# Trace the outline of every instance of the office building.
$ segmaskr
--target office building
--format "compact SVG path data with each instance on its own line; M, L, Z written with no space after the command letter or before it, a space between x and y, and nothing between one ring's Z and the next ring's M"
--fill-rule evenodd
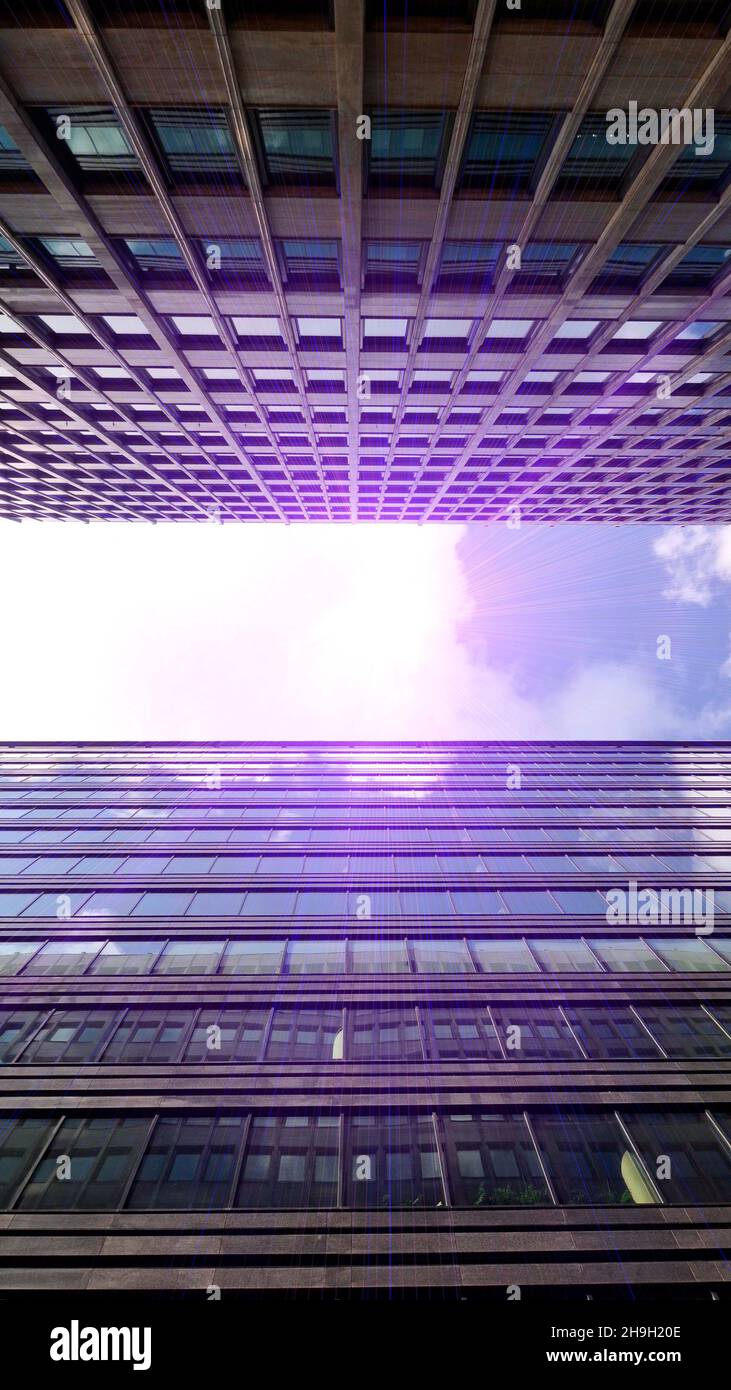
M731 1208L731 829L728 744L416 743L5 744L0 751L0 1065L0 1292L137 1293L220 1297L612 1298L726 1299Z

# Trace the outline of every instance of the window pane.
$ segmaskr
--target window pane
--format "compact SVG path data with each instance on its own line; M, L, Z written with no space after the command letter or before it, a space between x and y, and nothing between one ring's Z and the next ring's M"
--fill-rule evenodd
M252 1120L240 1179L234 1205L240 1208L304 1209L313 1210L336 1206L338 1186L339 1117L289 1116L283 1117L255 1116Z
M280 974L284 949L284 942L247 939L229 942L224 953L220 973L233 975L244 974Z
M347 1017L348 1025L345 1060L370 1063L380 1061L421 1061L423 1055L419 1030L415 1010L411 1008L392 1009L386 1008L349 1009Z
M345 942L336 940L311 940L300 942L289 942L287 949L287 959L286 970L288 974L299 974L322 973L328 974L345 973Z
M534 973L539 972L539 965L524 942L517 940L479 940L471 939L470 947L478 962L480 969L486 973L520 973L525 972Z
M731 1153L716 1133L707 1117L702 1112L658 1112L626 1113L624 1119L665 1201L671 1203L731 1203Z
M497 1112L493 1114L465 1114L444 1117L445 1149L447 1167L454 1205L464 1207L552 1205L538 1157L523 1116L514 1112Z
M341 1011L333 1010L275 1008L265 1054L265 1061L302 1062L308 1061L316 1063L340 1060L343 1054L343 1019Z
M125 1206L132 1209L182 1209L219 1210L228 1205L236 1160L243 1136L244 1120L241 1115L213 1118L206 1116L166 1117L158 1119Z
M517 1061L539 1059L578 1060L581 1055L575 1039L558 1008L520 1005L491 1006L491 1011L508 1061Z
M408 973L410 969L405 941L399 940L357 940L351 939L349 945L350 973L359 974Z
M155 966L155 974L186 974L190 975L211 974L216 970L225 942L203 940L199 941L178 941L168 943Z
M349 1123L345 1169L347 1206L358 1208L377 1208L383 1210L394 1208L436 1207L444 1202L436 1142L431 1120L390 1112L383 1117L353 1115Z
M422 973L436 974L473 972L474 968L464 941L456 939L415 940L412 944L417 972Z
M149 1124L147 1119L110 1117L106 1118L74 1118L65 1120L53 1141L48 1153L37 1166L18 1203L20 1210L111 1210L118 1206L128 1179L139 1157Z
M571 1205L614 1205L651 1204L657 1201L647 1175L638 1162L613 1115L596 1112L567 1113L552 1115L536 1114L532 1120L538 1146L560 1203Z

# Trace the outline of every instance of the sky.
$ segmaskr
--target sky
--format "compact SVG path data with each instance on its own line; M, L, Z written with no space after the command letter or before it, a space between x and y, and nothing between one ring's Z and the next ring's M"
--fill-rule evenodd
M0 522L0 738L5 739L731 738L731 527L563 526L357 525L100 524Z

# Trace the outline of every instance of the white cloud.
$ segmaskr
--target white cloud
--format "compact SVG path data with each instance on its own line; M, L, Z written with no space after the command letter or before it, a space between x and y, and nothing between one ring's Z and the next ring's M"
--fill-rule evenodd
M0 735L3 739L550 738L643 738L717 736L729 725L731 710L703 711L691 720L663 690L663 664L603 661L574 670L550 692L523 688L518 674L490 663L489 650L479 658L462 636L473 602L457 548L464 529L457 526L246 526L46 523L0 524L0 649L6 661L0 677Z
M718 582L731 582L731 527L693 526L671 528L655 541L653 549L657 557L664 562L669 582L664 596L684 602L706 606L710 603Z

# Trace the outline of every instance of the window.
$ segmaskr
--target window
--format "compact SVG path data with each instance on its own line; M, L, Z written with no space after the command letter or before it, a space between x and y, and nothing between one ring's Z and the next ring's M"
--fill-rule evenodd
M28 975L79 975L84 973L89 965L104 945L104 941L94 941L80 940L72 942L48 942L29 962L24 973Z
M119 1017L119 1013L111 1010L90 1009L86 1010L54 1011L26 1047L22 1060L24 1064L62 1064L87 1063L96 1060Z
M0 976L16 975L38 950L42 943L38 941L24 941L20 942L0 941Z
M716 112L714 123L712 149L707 147L702 157L697 156L695 143L689 143L681 150L669 173L660 186L660 193L667 192L683 193L697 190L709 194L719 192L725 185L731 161L731 116ZM688 128L686 123L684 138L688 136Z
M364 265L365 289L370 290L388 287L393 288L414 288L419 284L424 252L423 242L417 241L385 241L368 239L364 244Z
M293 1009L275 1008L264 1059L271 1062L302 1062L323 1063L341 1060L343 1053L343 1023L342 1012L311 1009Z
M46 115L55 134L59 127L58 122L60 118L68 118L68 139L54 141L55 146L62 151L66 149L80 171L93 174L139 170L138 162L112 109L101 107L54 107L46 107Z
M637 153L637 147L629 142L625 144L611 144L607 138L608 125L605 113L589 113L584 117L560 172L557 187L557 191L568 192L582 188L618 192L621 188L627 170Z
M533 890L510 890L502 890L502 896L510 913L518 915L536 915L557 914L559 910L553 897L547 891Z
M502 1060L503 1052L487 1007L441 1008L432 1005L423 1009L428 1057L441 1060L482 1059Z
M338 940L314 940L290 942L287 948L287 974L332 974L343 973L345 969L345 942Z
M728 964L717 956L701 939L689 937L681 940L665 939L649 939L649 944L672 969L678 971L719 971L728 970Z
M422 1061L423 1055L420 1034L415 1010L411 1008L380 1008L376 1009L347 1009L347 1032L345 1054L347 1060L368 1063L398 1061Z
M576 269L587 248L586 243L539 241L531 241L521 252L521 267L510 275L509 288L515 292L539 292L545 290L559 290L572 271Z
M0 125L0 173L31 169L29 164L5 128Z
M251 1122L242 1169L235 1200L235 1207L280 1209L295 1208L319 1209L337 1206L339 1157L339 1117L289 1115L285 1117L254 1116Z
M219 1008L201 1010L184 1051L182 1060L193 1063L240 1062L250 1062L259 1060L270 1013L268 1009Z
M17 1204L20 1210L111 1210L119 1205L127 1183L138 1160L149 1126L149 1120L137 1118L97 1117L85 1118L76 1116L63 1122L45 1155L37 1165Z
M414 940L412 946L417 972L429 974L449 974L474 972L474 967L465 942L457 938L451 939Z
M475 112L465 146L459 181L460 189L485 190L499 188L515 192L529 189L553 124L553 117L545 113L490 111Z
M90 266L94 267L99 264L93 251L83 239L78 237L42 236L37 239L46 253L59 267L66 269L83 269Z
M190 1010L162 1010L151 1007L127 1009L120 1025L103 1051L102 1060L104 1064L120 1063L127 1064L156 1063L170 1063L178 1060L183 1041L189 1031L193 1015Z
M658 1060L660 1051L630 1007L614 1001L609 1006L565 1005L563 1011L586 1053L590 1059L613 1059L634 1058Z
M652 267L656 264L665 249L662 245L657 243L647 244L622 242L612 251L591 287L592 292L606 292L626 290L632 291L640 286Z
M477 940L471 939L470 946L481 970L488 974L493 973L520 973L524 972L535 973L540 970L535 958L523 940Z
M656 1175L656 1184L664 1200L669 1203L694 1204L731 1203L731 1151L719 1136L706 1115L701 1112L670 1112L657 1110L625 1114L624 1120L650 1172Z
M131 1209L216 1210L228 1205L236 1160L243 1136L244 1118L239 1115L217 1117L197 1116L164 1116L158 1119L125 1205Z
M154 968L154 974L174 974L201 975L215 973L225 942L220 940L216 941L206 940L191 941L183 940L169 942L165 947Z
M469 292L474 293L487 292L491 288L503 247L502 242L475 242L446 240L442 248L440 264L435 287L438 292Z
M607 904L602 894L595 890L567 890L555 889L553 894L564 913L569 915L598 914L606 917Z
M536 1059L559 1060L578 1060L581 1056L580 1050L564 1018L557 1008L506 1004L492 1007L491 1011L508 1061L517 1062Z
M280 973L284 950L284 942L247 939L229 942L224 953L220 973L227 975L253 974L274 975Z
M405 941L380 939L374 940L363 940L351 939L349 945L350 973L365 974L408 973L410 969Z
M16 1119L12 1116L0 1116L0 1206L7 1207L20 1183L30 1170L50 1138L53 1128L53 1122L44 1117Z
M551 1205L552 1201L535 1147L523 1116L517 1112L469 1113L445 1116L443 1123L446 1163L454 1206L462 1207L519 1206Z
M532 943L532 950L544 970L560 972L598 972L601 968L587 945L581 941L565 938L561 939L535 939Z
M444 1197L435 1135L431 1120L391 1112L384 1116L353 1115L346 1127L346 1159L345 1164L346 1202L349 1207L378 1209L432 1207L443 1205Z
M152 108L146 114L151 129L171 174L185 180L201 176L241 176L233 139L224 109L206 106L205 108Z
M102 951L91 964L89 974L117 975L150 974L155 961L160 953L163 943L159 941L117 941L107 942Z
M198 248L208 271L216 282L229 276L251 280L254 286L263 286L269 283L269 278L261 242L255 237L242 238L220 237L216 235L197 239Z
M185 265L180 248L174 238L133 238L125 237L124 244L139 268L145 271L152 271L168 272L185 270Z
M303 239L285 238L277 243L283 282L293 288L338 288L341 282L339 241L330 239Z
M286 186L296 184L305 187L334 187L336 182L335 169L335 146L333 117L328 110L260 110L253 115L259 142L265 183Z
M437 111L377 111L372 114L371 140L366 145L369 190L392 188L397 189L417 187L431 189L438 188L449 120L445 113Z
M539 1149L560 1203L570 1205L654 1204L660 1199L648 1173L637 1157L613 1113L580 1112L559 1112L553 1115L536 1114L531 1120Z
M698 1058L703 1059L731 1057L731 1040L699 1004L684 1003L675 1007L670 1004L654 1007L641 1003L636 1006L639 1016L667 1055L672 1058Z
M626 940L592 939L592 949L606 967L613 972L656 972L665 973L663 963L653 953L643 940Z
M686 255L662 282L662 291L671 291L675 289L698 289L711 287L731 256L731 248L723 245L709 245L700 243L689 251Z
M0 1014L0 1065L8 1064L14 1061L24 1047L28 1039L42 1022L46 1016L47 1010L3 1010Z

